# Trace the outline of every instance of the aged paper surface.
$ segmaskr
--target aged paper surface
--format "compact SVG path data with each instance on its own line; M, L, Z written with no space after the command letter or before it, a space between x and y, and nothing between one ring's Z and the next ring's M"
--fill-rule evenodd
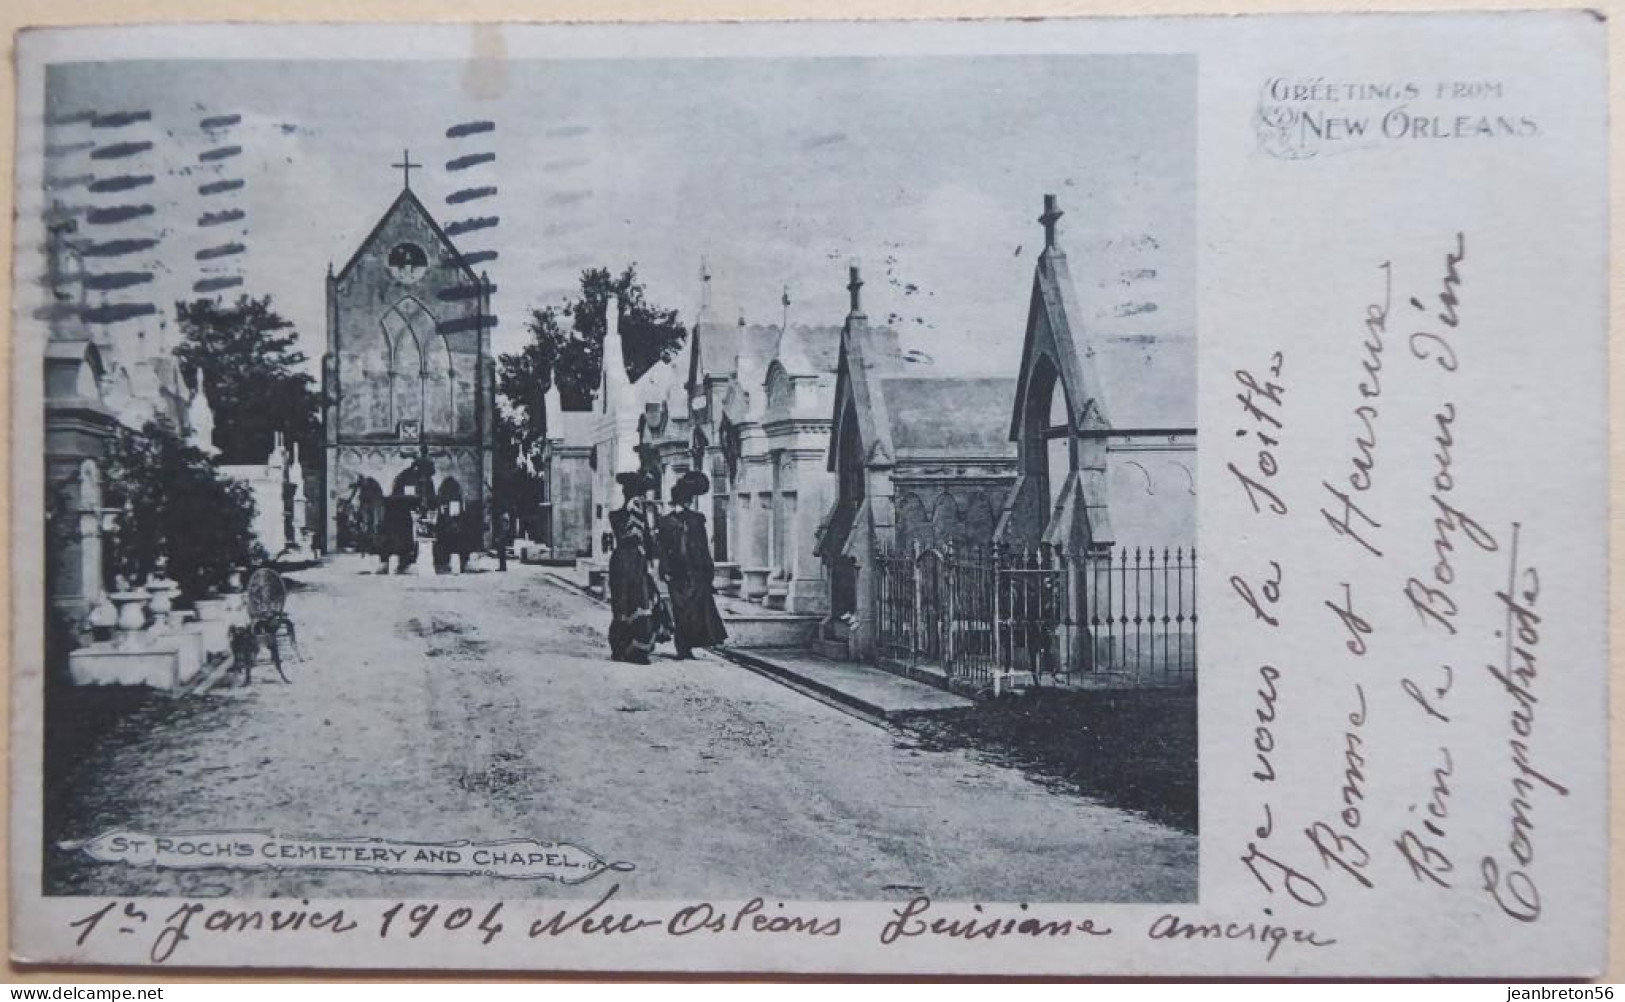
M1606 928L1603 374L1606 261L1602 28L1589 14L821 26L216 28L37 33L22 40L17 173L15 456L46 452L46 471L18 466L14 535L14 613L13 952L19 959L128 964L1374 975L1588 973L1600 969ZM586 296L560 327L597 334L626 379L584 377L590 409L559 401L528 462L542 500L501 469L499 360L532 340L533 311ZM235 545L138 492L128 440L156 413L257 507L250 531L282 575L214 588L214 557ZM270 298L328 397L305 425L298 398L222 399L231 368L186 346L242 294ZM688 662L626 610L658 595L692 647L716 639L694 620L675 494L696 464L711 476L696 505L728 644ZM636 287L609 301L577 273L636 264ZM618 476L641 468L659 500L623 508ZM660 310L675 309L682 338L649 365ZM55 608L78 651L45 646Z

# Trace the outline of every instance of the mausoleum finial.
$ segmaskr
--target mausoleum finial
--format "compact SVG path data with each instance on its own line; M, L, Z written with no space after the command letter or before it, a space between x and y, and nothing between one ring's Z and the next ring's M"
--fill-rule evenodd
M1056 246L1057 223L1064 213L1058 206L1057 195L1047 193L1044 197L1044 213L1039 219L1045 230L1045 250L1053 250Z
M864 283L861 277L860 264L854 260L849 264L849 281L847 286L850 297L850 315L862 315L861 298L861 289Z

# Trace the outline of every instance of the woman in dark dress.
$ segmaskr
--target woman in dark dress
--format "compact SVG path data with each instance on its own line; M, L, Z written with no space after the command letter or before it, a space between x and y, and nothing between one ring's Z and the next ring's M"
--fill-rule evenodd
M666 618L650 566L654 544L644 496L654 488L653 480L641 472L620 474L617 478L625 493L625 504L609 513L614 545L608 568L609 593L612 617L608 636L612 660L647 665L656 643L663 639L662 620Z
M705 518L694 507L695 498L709 490L709 479L697 471L690 471L679 479L672 492L673 501L679 506L660 520L661 577L668 584L678 658L693 658L692 649L716 646L726 640L727 633L713 598L714 565L711 557Z
M415 534L412 499L404 496L393 496L384 499L384 509L377 540L379 560L386 567L390 556L398 557L397 572L403 572L407 563L415 554Z

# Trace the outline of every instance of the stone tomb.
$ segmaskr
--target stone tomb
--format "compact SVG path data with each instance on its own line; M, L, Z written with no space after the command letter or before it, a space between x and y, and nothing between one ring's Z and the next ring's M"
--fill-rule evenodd
M174 691L195 682L211 662L230 657L229 627L247 623L240 595L200 601L193 612L155 611L151 625L147 624L148 609L154 605L166 610L174 583L159 581L150 588L123 589L108 597L119 606L119 626L113 638L91 642L69 654L69 679L76 685L127 685Z
M836 478L836 496L824 517L818 550L829 580L829 613L820 631L819 648L829 656L869 661L875 654L875 605L879 554L887 550L987 544L992 539L997 509L1016 478L1016 447L1007 437L1004 422L1015 387L1014 379L922 376L906 369L893 331L870 327L861 305L862 277L854 266L849 281L851 305L842 339L828 463Z

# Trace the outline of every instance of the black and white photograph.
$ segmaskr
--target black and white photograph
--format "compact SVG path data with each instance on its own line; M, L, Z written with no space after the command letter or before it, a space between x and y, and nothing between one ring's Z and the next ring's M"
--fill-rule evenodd
M877 900L1023 898L1091 902L1191 902L1197 875L1194 187L1195 60L1174 56L511 62L498 95L456 63L152 61L51 65L46 79L44 324L49 487L44 892L57 895L448 896L543 893ZM577 883L531 878L532 843L556 843L620 868ZM421 844L499 846L434 853L444 873L412 865Z

